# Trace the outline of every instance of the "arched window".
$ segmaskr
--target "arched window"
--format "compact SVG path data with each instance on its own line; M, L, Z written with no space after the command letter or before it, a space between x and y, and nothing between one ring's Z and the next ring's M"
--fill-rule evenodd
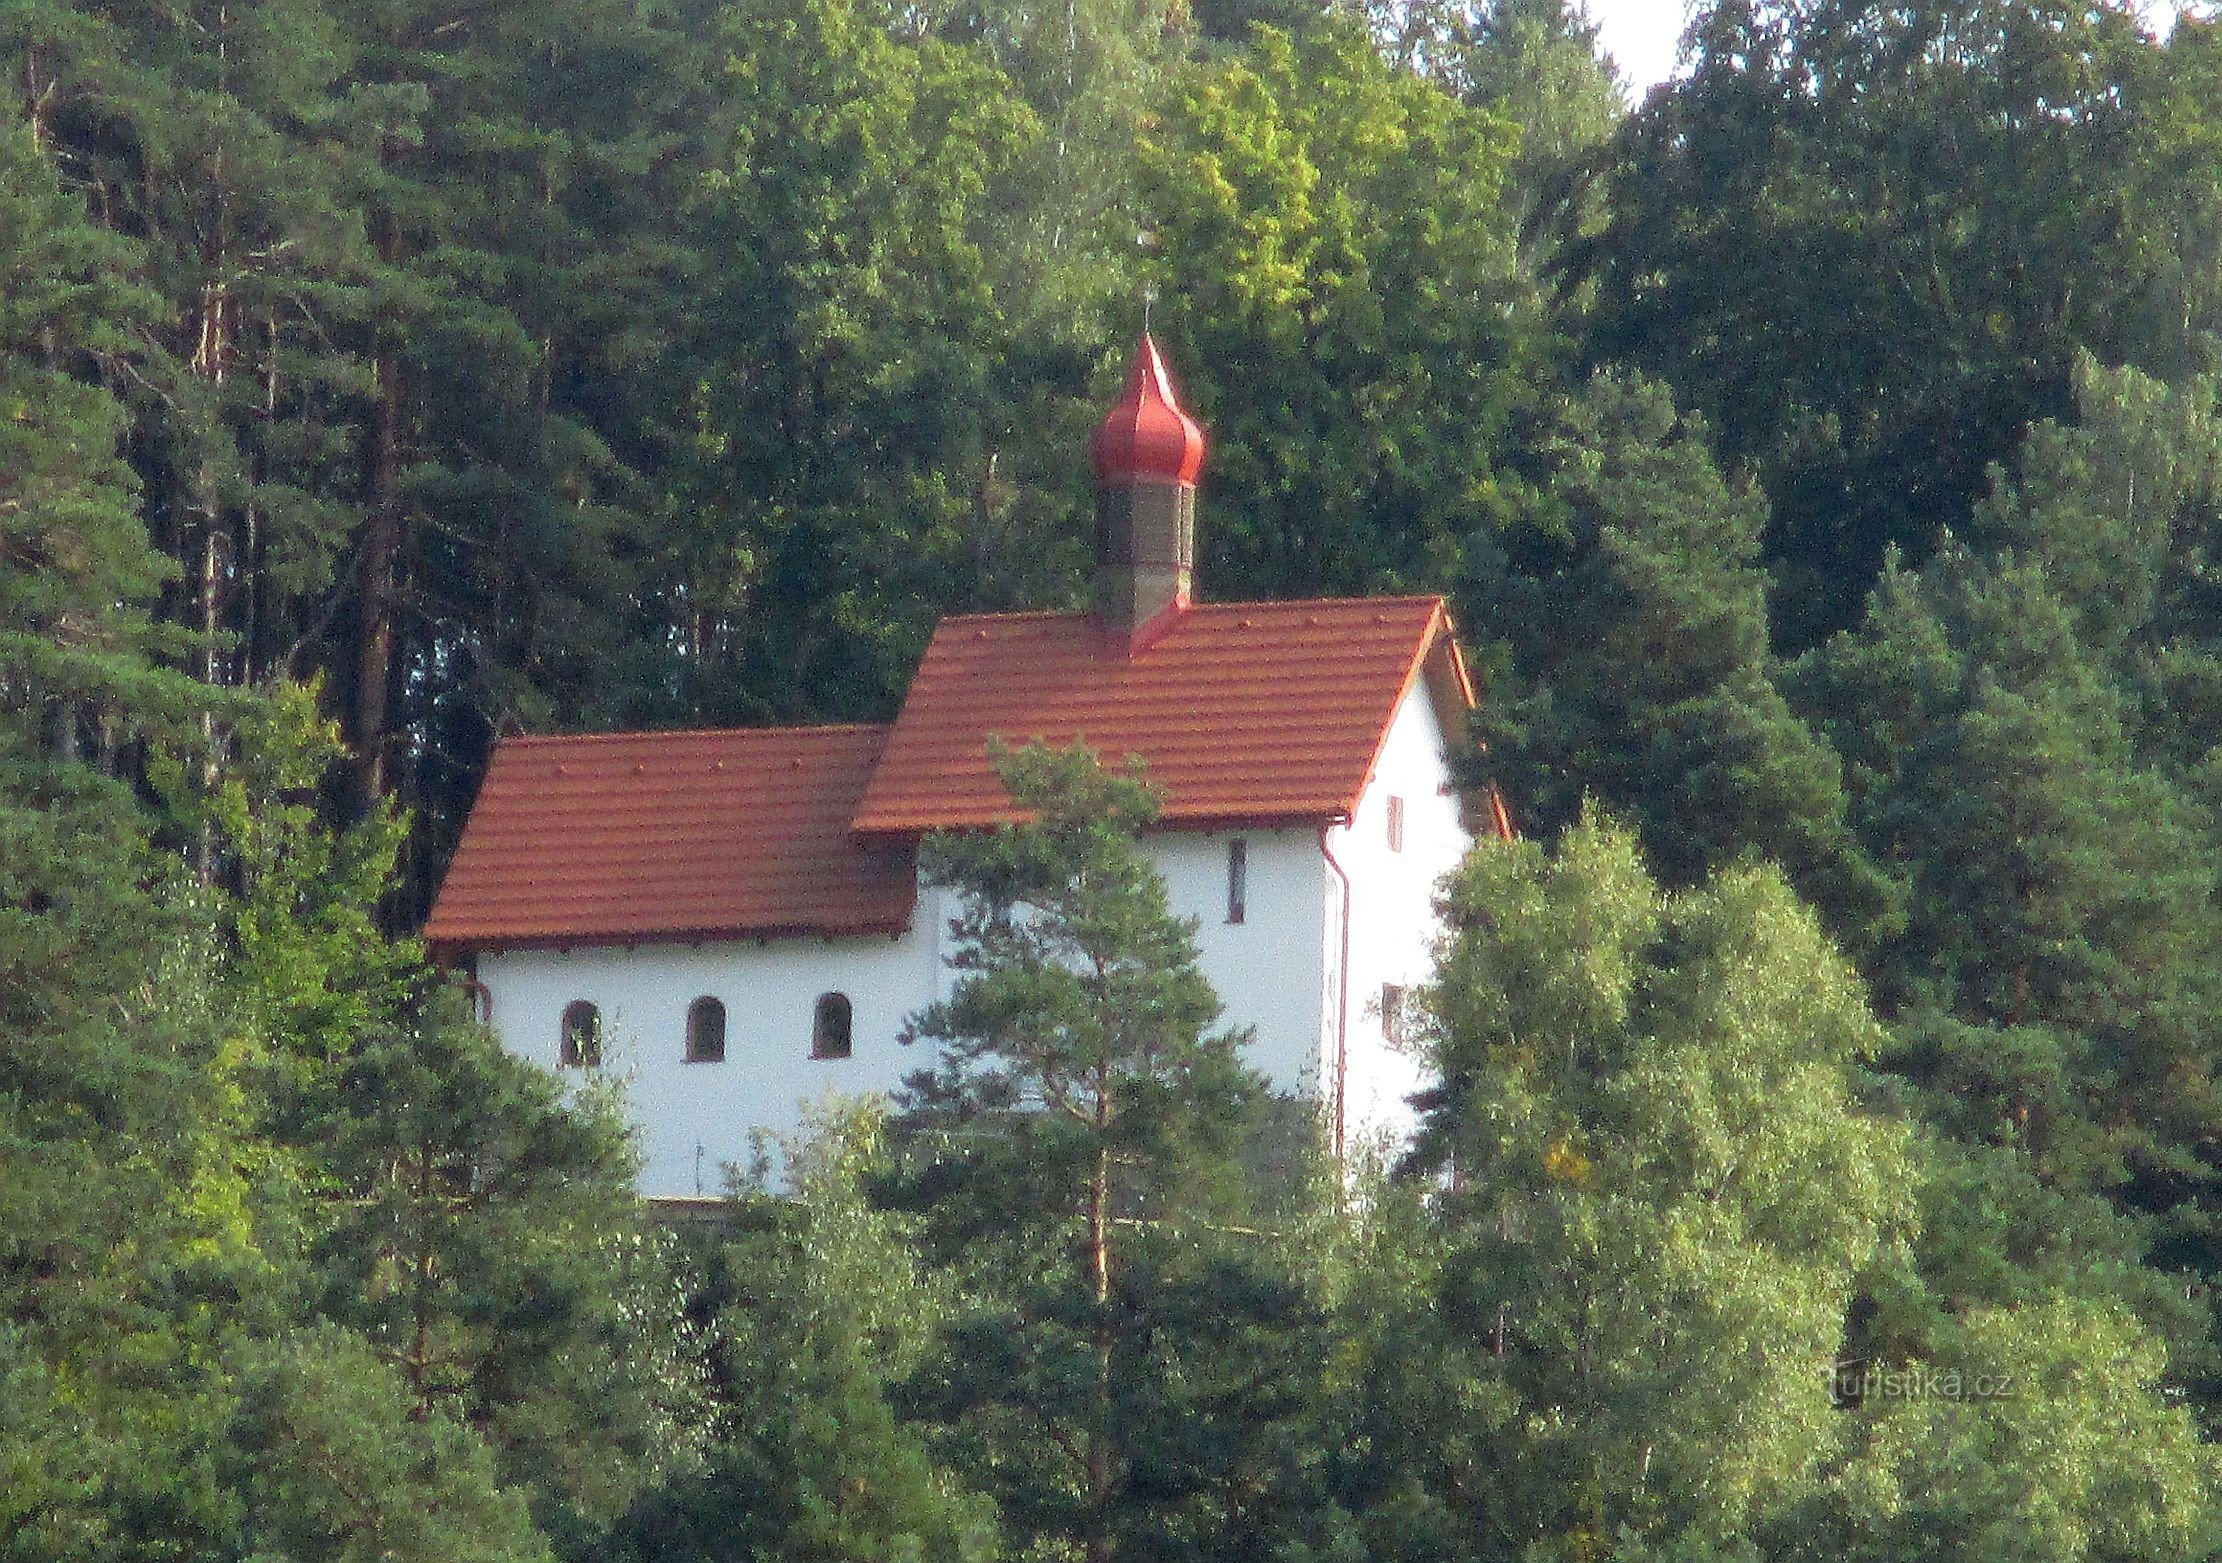
M850 1058L852 1049L852 1007L848 996L837 991L821 995L816 1003L811 1053L812 1059L833 1060Z
M693 1001L687 1012L685 1061L689 1063L723 1062L725 1058L726 1010L720 999L710 996L702 996Z
M561 1021L560 1063L566 1066L595 1068L601 1065L601 1019L597 1005L580 999L566 1006Z

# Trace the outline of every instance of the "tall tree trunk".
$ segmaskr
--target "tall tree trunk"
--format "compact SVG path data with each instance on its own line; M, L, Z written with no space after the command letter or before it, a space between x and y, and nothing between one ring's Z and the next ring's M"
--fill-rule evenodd
M1107 1145L1110 1093L1106 1074L1100 1071L1095 1106L1096 1162L1089 1192L1086 1263L1095 1304L1094 1342L1096 1354L1095 1402L1085 1455L1089 1526L1087 1549L1088 1563L1108 1563L1112 1555L1109 1520L1112 1444L1109 1427L1113 1341L1110 1317L1111 1278L1109 1244L1110 1154Z
M269 476L271 431L276 427L279 386L279 332L274 316L265 316L262 326L264 360L262 367L261 426L252 459L248 499L239 546L243 623L241 627L242 682L250 685L268 676L276 665L277 651L268 573L269 528L259 500Z
M355 757L353 809L358 818L369 815L384 794L396 641L395 609L402 538L397 492L401 437L402 391L397 334L391 320L381 319L374 330L374 398L364 449L364 535L357 582L359 603L352 654L352 708L349 734ZM402 252L398 220L391 210L381 209L373 216L373 237L379 264L391 272ZM380 163L389 161L391 140L381 142Z
M358 580L360 607L354 651L354 703L351 737L355 753L355 808L358 815L368 815L384 792L389 719L389 684L394 663L396 574L399 558L400 527L396 501L401 403L400 372L392 343L382 337L375 363L376 396L367 444L364 542Z
M213 688L226 684L228 669L218 638L223 629L224 579L228 551L215 443L223 438L222 394L229 364L232 303L226 278L230 267L228 231L231 212L225 183L226 161L220 146L210 162L210 186L214 203L200 260L202 276L193 350L188 359L188 372L211 387L214 428L195 431L194 468L188 482L189 511L194 523L179 539L194 552L189 563L194 599L190 607L200 638L201 681ZM217 785L221 736L214 711L202 714L201 786L211 793ZM219 864L214 827L205 825L194 851L195 868L203 883L214 883ZM228 77L228 13L218 12L218 82L221 87Z
M34 42L25 51L23 73L25 115L35 147L44 152L49 145L52 108L58 83L43 73L43 50Z

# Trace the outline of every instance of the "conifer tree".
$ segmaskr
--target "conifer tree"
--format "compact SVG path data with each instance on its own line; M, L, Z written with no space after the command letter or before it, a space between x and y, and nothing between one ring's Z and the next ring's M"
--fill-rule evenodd
M1921 572L1890 572L1859 635L1837 640L1800 672L1801 694L1845 758L1852 830L1896 881L1897 924L1884 929L1868 962L1897 1038L1890 1064L1916 1084L1924 1116L1998 1165L1999 1209L2025 1212L2054 1201L2102 1198L2125 1220L2089 1222L2118 1261L2116 1301L2167 1335L2178 1380L2212 1386L2213 1324L2186 1318L2186 1290L2161 1279L2170 1266L2203 1278L2216 1264L2205 1213L2215 1201L2211 1143L2219 1104L2209 1043L2221 990L2206 760L2214 742L2202 565L2216 469L2210 390L2170 393L2137 376L2084 369L2081 426L2040 426L1975 517L1979 549L1958 541Z
M592 1541L651 1484L694 1460L702 1406L701 1368L683 1324L675 1256L642 1224L624 1126L613 1102L589 1098L564 1104L558 1083L441 1007L361 1036L343 1064L299 1096L297 1135L318 1148L326 1211L312 1231L326 1314L358 1330L404 1386L414 1416L444 1416L483 1435L504 1481L534 1495L536 1518L550 1535L573 1544Z
M1467 620L1505 642L1508 666L1480 720L1491 769L1520 807L1522 826L1550 833L1568 826L1593 796L1641 832L1650 861L1670 884L1687 885L1751 852L1778 862L1843 918L1857 915L1862 878L1846 854L1837 761L1776 690L1766 620L1767 578L1759 556L1767 507L1755 489L1726 482L1709 456L1702 422L1680 417L1660 384L1603 374L1567 407L1547 451L1548 476L1507 535L1495 569L1473 568Z
M154 595L171 571L137 522L133 479L116 455L126 419L96 377L123 352L122 332L147 305L113 279L131 252L87 223L30 134L0 137L0 446L7 447L0 541L0 1076L0 1445L0 1556L16 1559L383 1555L416 1563L545 1558L519 1492L503 1488L475 1436L456 1420L411 1415L397 1378L356 1338L321 1324L299 1284L297 1226L279 1188L294 1164L270 1136L264 1066L275 1030L228 973L226 852L209 825L227 814L215 729L230 733L243 776L258 775L257 733L286 726L287 710L213 688L163 663L199 647L153 622ZM271 970L252 986L274 994L300 973Z
M930 843L926 874L965 897L954 920L956 989L913 1020L915 1036L938 1044L938 1066L913 1078L903 1129L917 1163L902 1197L923 1207L929 1251L957 1261L969 1299L948 1333L945 1357L919 1382L919 1411L944 1424L949 1458L995 1497L1014 1544L1065 1548L1093 1560L1148 1553L1241 1557L1296 1518L1302 1495L1286 1478L1284 1434L1306 1401L1314 1305L1244 1201L1242 1154L1264 1087L1240 1057L1241 1035L1211 1029L1219 1004L1197 967L1192 929L1167 911L1163 885L1133 843L1157 805L1139 776L1102 772L1084 748L1057 753L1036 747L999 756L1001 777L1030 823Z

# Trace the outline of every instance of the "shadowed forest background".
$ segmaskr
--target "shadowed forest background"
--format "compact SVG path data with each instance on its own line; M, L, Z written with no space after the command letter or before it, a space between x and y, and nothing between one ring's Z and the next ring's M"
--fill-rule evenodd
M2192 13L2162 44L2119 5L2048 0L1717 0L1697 7L1686 74L1630 110L1579 13L1551 0L1362 8L1287 0L353 0L0 1L0 939L0 1560L773 1559L2200 1560L2217 1550L2222 1328L2222 25ZM833 1108L784 1195L745 1191L726 1239L681 1238L643 1219L614 1093L570 1090L499 1053L412 941L495 738L508 732L886 718L940 614L1083 603L1093 522L1083 446L1142 322L1143 305L1211 445L1198 516L1200 592L1213 599L1441 590L1488 685L1472 752L1528 839L1482 849L1449 889L1452 936L1412 1029L1441 1076L1412 1154L1350 1196L1240 1062L1128 842L1151 808L1132 780L1045 755L1013 764L1039 833L937 843L934 871L983 895L964 1000L920 1019L954 1063L882 1116ZM1120 1059L1115 1135L1013 1113L1056 1061L1039 1039L1120 1029L1041 973L998 905L1110 930L1162 1050Z

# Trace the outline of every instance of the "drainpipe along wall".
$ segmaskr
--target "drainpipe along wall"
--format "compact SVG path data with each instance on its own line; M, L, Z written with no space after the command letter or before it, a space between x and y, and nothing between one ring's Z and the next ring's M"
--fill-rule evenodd
M1346 1138L1349 990L1352 918L1351 880L1333 853L1330 832L1345 825L1347 821L1331 821L1320 826L1319 839L1323 861L1339 883L1339 955L1334 977L1335 1008L1334 1021L1334 1077L1332 1093L1332 1121L1333 1151L1339 1174L1345 1173L1345 1142Z

